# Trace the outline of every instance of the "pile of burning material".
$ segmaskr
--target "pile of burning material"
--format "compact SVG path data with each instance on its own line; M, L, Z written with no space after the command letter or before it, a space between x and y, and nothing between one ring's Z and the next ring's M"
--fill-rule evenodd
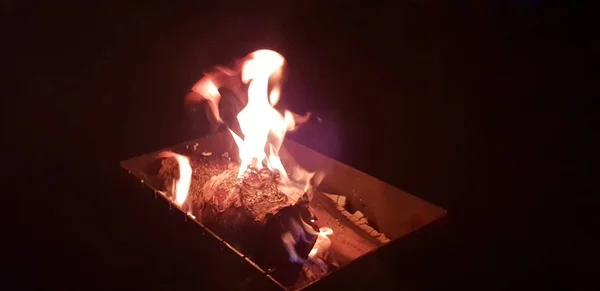
M271 50L259 50L247 56L233 69L219 67L195 84L186 100L190 102L206 101L214 122L226 126L226 131L122 162L122 166L176 206L210 233L283 288L298 289L318 280L335 270L405 234L432 222L445 214L444 210L298 144L284 139L286 132L294 130L308 118L286 111L282 114L274 108L280 97L280 77L285 58ZM219 90L225 87L233 91L241 107L234 120L220 109L221 94Z

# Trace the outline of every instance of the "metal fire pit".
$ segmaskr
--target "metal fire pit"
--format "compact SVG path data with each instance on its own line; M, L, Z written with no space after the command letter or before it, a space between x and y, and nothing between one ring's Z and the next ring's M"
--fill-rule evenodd
M187 220L195 221L201 229L229 249L247 265L255 269L257 274L244 279L242 284L237 286L243 290L257 290L271 287L290 290L296 290L318 286L317 282L327 281L331 274L349 270L348 273L361 272L360 268L370 268L353 262L372 257L373 253L399 243L400 238L441 218L446 214L445 210L394 187L367 174L350 167L290 140L285 140L280 155L285 166L296 164L310 171L321 171L326 174L310 202L311 208L317 216L319 227L328 226L334 230L334 234L330 236L331 242L330 253L337 254L339 258L333 258L338 266L329 269L326 274L315 280L308 280L291 285L280 282L272 271L259 265L193 217L183 212ZM187 155L209 152L219 155L227 153L232 157L237 157L237 148L228 132L223 132L164 149ZM147 174L143 172L156 158L156 152L139 156L121 162L121 166L138 179L149 188L157 192L147 181ZM347 216L348 213L356 213L357 211L366 217L370 225L389 238L389 242L385 243L378 242L369 235ZM349 206L345 217L342 210L331 198L331 194L346 196ZM166 196L160 195L173 205L170 206L183 211ZM335 237L346 233L345 237ZM369 269L361 271L367 273Z

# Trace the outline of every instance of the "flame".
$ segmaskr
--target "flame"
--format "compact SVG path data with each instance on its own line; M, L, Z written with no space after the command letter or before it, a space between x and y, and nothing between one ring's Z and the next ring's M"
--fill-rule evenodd
M248 167L252 166L258 169L263 168L263 161L269 169L279 171L284 183L288 180L287 173L279 157L279 150L282 144L286 132L293 129L295 125L294 116L287 110L283 115L273 107L279 99L280 94L279 83L270 93L268 89L269 80L272 75L280 72L285 61L284 57L275 51L267 50L260 50L252 53L242 66L242 81L248 84L248 103L237 116L241 131L245 135L243 139L230 130L238 147L241 163L238 175L240 178ZM268 145L268 154L265 150L270 133L273 139Z
M296 244L301 240L309 243L309 239L307 235L307 232L309 233L313 232L314 236L315 231L309 226L299 217L299 221L303 224L302 225L295 220L291 220L291 228L281 236L282 241L289 255L290 262L300 263L304 263L304 259L300 257L295 248ZM304 230L308 230L306 233Z
M218 105L221 99L218 89L226 86L224 79L240 75L241 82L248 85L247 98L247 103L237 116L243 138L230 129L229 130L239 150L240 165L238 177L242 177L249 166L260 170L265 166L270 170L279 172L281 179L280 191L287 194L290 198L300 190L307 194L311 185L318 185L324 178L324 173L310 172L296 165L292 168L289 175L281 160L279 153L287 132L295 130L297 126L307 121L311 117L310 112L303 117L286 110L283 114L273 107L281 100L281 75L285 60L283 56L275 51L263 49L253 52L244 58L236 69L217 68L218 72L212 75L208 74L194 85L191 90L199 94L188 95L187 101L207 100L212 113L219 122L223 122L219 112ZM292 262L304 263L304 259L296 252L296 244L302 240L308 244L310 237L318 236L314 245L308 258L315 258L326 251L332 243L329 237L333 232L332 228L324 227L317 230L300 218L292 221L291 229L287 230L281 237Z
M327 227L321 227L316 241L312 249L309 253L309 258L312 258L318 255L324 254L326 250L327 251L331 244L331 240L328 236L332 234L333 234L333 230L331 228Z
M211 110L214 114L215 118L220 122L223 122L221 118L218 105L221 99L221 96L219 92L217 87L214 82L211 78L203 78L192 87L192 91L194 91L207 100ZM190 101L194 101L193 99Z
M169 151L164 151L158 154L158 158L166 158L170 157L174 158L178 162L179 168L179 178L174 184L174 188L173 192L175 195L175 202L178 206L182 206L186 199L188 195L189 190L191 183L192 169L190 163L189 158L185 156Z
M318 256L322 256L329 249L331 242L329 235L333 234L333 230L328 227L321 227L318 232L314 230L312 226L304 221L300 216L298 220L299 221L293 220L291 224L291 228L281 236L282 241L289 255L289 261L297 263L303 263L306 261L300 257L295 248L296 244L301 240L308 243L310 241L308 234L315 236L317 236L315 243L308 256L309 258L314 258Z
M249 166L260 169L265 165L271 170L280 172L281 180L286 185L289 181L288 174L279 157L279 151L282 145L286 132L294 130L298 124L306 122L310 118L310 114L303 116L297 115L287 110L282 114L273 107L277 104L281 97L281 75L285 60L283 56L275 51L263 49L254 52L245 57L238 68L232 69L217 67L215 72L207 75L196 83L191 89L199 95L189 95L186 101L198 101L200 97L208 102L212 113L218 122L223 122L219 110L218 105L221 99L218 89L227 85L225 79L229 80L239 74L243 83L248 85L248 100L246 105L237 116L243 138L239 136L234 132L230 131L239 150L239 156L241 163L238 175L240 178ZM308 181L313 176L309 174L308 179L302 179ZM271 81L271 90L269 90L269 81Z
M186 97L186 102L195 102L203 100L207 100L209 104L209 107L217 121L221 123L224 121L221 118L218 105L221 99L221 96L218 90L219 88L224 87L230 82L227 81L239 73L234 70L220 66L216 66L212 72L206 74L206 76L193 85L191 90L198 94L188 94Z

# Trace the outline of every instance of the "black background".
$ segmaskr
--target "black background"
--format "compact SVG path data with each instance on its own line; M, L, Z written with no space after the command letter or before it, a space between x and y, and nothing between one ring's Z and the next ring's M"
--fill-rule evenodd
M188 262L198 260L185 252L195 247L180 237L190 229L166 219L151 198L134 196L123 185L118 161L205 134L202 120L184 107L183 97L206 68L227 62L260 48L276 49L287 58L290 70L281 101L295 112L312 112L326 123L290 137L450 211L443 239L412 249L410 258L391 258L410 271L410 276L401 276L391 264L384 272L390 283L410 289L550 287L579 289L588 275L598 274L587 236L593 231L593 204L586 201L592 188L586 188L588 175L578 171L593 159L582 152L595 147L583 137L592 131L592 67L590 56L597 42L590 16L592 10L582 1L569 1L569 5L555 5L548 1L504 1L500 4L460 1L338 2L281 0L277 1L155 1L141 2L104 1L100 3L3 1L4 59L12 73L5 75L5 122L17 136L2 141L16 151L8 151L10 190L5 196L16 198L16 219L11 222L6 274L25 275L14 286L36 285L43 288L114 289L124 285L134 289L195 288L184 277L199 271Z

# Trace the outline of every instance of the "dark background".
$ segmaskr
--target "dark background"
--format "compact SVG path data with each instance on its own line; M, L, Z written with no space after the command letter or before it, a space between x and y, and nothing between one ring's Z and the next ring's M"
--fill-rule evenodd
M32 284L42 288L115 289L120 286L136 289L194 288L206 272L193 243L182 238L190 230L182 220L169 219L165 206L126 187L118 161L206 134L201 119L184 106L183 97L206 68L233 60L259 48L273 48L287 57L289 73L282 97L283 104L297 112L311 111L325 122L290 137L450 211L440 240L418 242L407 255L391 253L383 272L388 284L413 290L461 288L508 289L545 286L578 289L597 271L597 252L587 252L592 243L586 239L594 229L590 189L585 182L592 176L580 171L593 157L584 153L595 146L583 137L591 133L594 90L590 57L599 41L593 31L590 7L583 1L570 1L566 6L547 1L502 1L498 4L464 1L335 2L282 0L278 1L169 1L84 3L3 1L4 63L9 70L3 117L16 137L2 140L12 150L5 153L11 162L8 179L15 190L4 195L18 200L9 241L7 271L19 288Z

